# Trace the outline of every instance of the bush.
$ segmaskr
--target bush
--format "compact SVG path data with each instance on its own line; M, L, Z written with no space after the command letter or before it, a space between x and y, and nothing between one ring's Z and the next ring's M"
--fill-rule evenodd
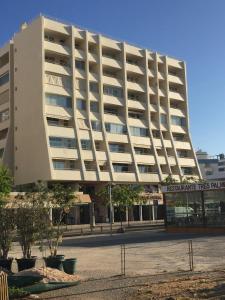
M29 293L21 288L10 287L9 290L9 299L17 299L25 297L29 295Z

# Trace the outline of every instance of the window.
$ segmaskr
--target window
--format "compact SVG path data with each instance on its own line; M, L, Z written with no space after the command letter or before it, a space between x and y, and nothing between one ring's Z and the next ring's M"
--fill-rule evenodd
M77 105L77 109L82 110L86 110L86 101L82 99L77 99L76 101Z
M51 147L59 148L63 148L74 149L76 148L76 140L72 138L66 138L50 136L49 138L49 142Z
M114 134L126 134L127 130L126 131L126 126L124 125L112 123L105 123L105 127L106 131Z
M206 176L214 175L213 174L213 172L211 171L207 171L205 172Z
M51 56L47 55L45 55L45 61L49 63L55 63L55 58Z
M130 64L137 65L138 67L138 61L130 58L128 58L127 57L126 62Z
M177 154L179 158L183 158L188 157L188 154L186 150L177 150Z
M75 168L75 161L71 160L53 160L53 165L54 169L59 170L74 170Z
M172 126L173 125L186 126L186 119L182 117L177 116L173 116L172 114L171 119Z
M7 83L8 81L9 83L9 73L6 73L0 76L0 86L1 86Z
M224 166L225 165L225 161L221 161L223 162L218 162L218 166Z
M91 101L90 104L90 110L91 112L95 112L98 113L99 111L99 106L98 102Z
M7 135L8 131L8 129L4 129L0 131L0 140L5 139Z
M9 119L9 109L7 109L1 112L0 113L0 122L1 122L5 121Z
M99 93L99 90L98 83L94 82L90 82L89 85L90 91L94 93Z
M127 164L117 164L115 163L113 164L114 172L129 172L129 165Z
M109 143L109 146L110 152L123 153L125 152L125 146L122 144L111 143L110 145Z
M55 40L53 36L48 34L45 34L44 40L45 39L47 41L51 42L55 42Z
M225 168L219 168L218 171L221 172L225 171Z
M92 120L91 123L92 129L95 131L101 131L102 129L101 122L100 121L96 121Z
M160 131L156 130L152 130L152 134L154 138L160 138Z
M123 92L122 88L117 87L113 86L105 85L103 87L103 93L106 95L108 95L122 98L123 96Z
M183 134L173 133L173 137L175 141L184 141L184 137L185 137Z
M160 114L160 120L161 124L166 125L167 123L167 118L166 114Z
M72 127L71 121L70 120L66 120L54 118L49 118L48 116L47 121L49 126L53 126L66 127Z
M3 55L0 57L0 68L1 68L5 65L9 63L9 53L7 53Z
M75 82L76 88L77 89L82 91L86 91L86 80L80 79L76 79L76 84Z
M76 68L81 70L85 70L85 62L80 60L75 60L75 66Z
M46 94L46 104L56 106L60 106L66 108L72 108L72 102L70 97L62 96L63 95L50 94Z
M133 100L140 101L140 99L139 95L136 94L131 92L128 92L128 99Z
M138 165L139 172L142 173L151 173L152 171L152 170L151 166L147 165Z
M148 130L147 128L143 128L130 126L130 131L132 136L139 136L144 137L148 136Z
M81 142L81 146L83 150L91 150L91 141L90 140L86 140L82 139Z
M192 168L188 167L181 167L182 174L185 175L192 175L193 173Z
M118 115L118 113L117 109L110 107L106 107L105 106L104 111L105 114Z
M143 114L139 112L131 111L130 112L129 110L128 115L130 118L139 119L143 119Z
M147 148L134 147L135 153L135 154L142 155L147 155L151 154L151 150Z

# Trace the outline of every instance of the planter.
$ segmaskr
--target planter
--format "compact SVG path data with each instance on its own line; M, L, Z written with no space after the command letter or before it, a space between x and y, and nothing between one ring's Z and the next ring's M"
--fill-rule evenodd
M0 267L1 267L11 272L12 262L13 262L13 258L8 258L6 259L0 258Z
M44 258L46 266L47 267L48 267L60 270L61 270L62 272L63 268L64 255L58 255L56 256L51 256Z
M77 260L76 258L72 258L68 259L67 258L64 262L63 260L63 267L64 271L68 274L75 274L76 270L76 266Z
M30 258L26 258L16 259L18 267L18 270L19 272L26 269L30 269L35 267L35 265L37 257L35 256L34 256Z

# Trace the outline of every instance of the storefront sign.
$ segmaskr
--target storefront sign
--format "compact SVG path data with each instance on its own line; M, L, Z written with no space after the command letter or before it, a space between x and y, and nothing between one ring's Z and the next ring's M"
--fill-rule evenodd
M166 186L162 186L162 191L163 193L182 192L204 191L209 190L214 190L225 189L225 181L216 181L212 182L195 183L185 184L174 184Z

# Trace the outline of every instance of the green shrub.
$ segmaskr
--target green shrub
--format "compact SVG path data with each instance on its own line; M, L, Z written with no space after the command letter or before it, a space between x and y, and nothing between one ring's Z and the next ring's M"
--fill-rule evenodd
M21 288L11 287L9 289L9 299L17 299L25 297L29 295L29 293Z

